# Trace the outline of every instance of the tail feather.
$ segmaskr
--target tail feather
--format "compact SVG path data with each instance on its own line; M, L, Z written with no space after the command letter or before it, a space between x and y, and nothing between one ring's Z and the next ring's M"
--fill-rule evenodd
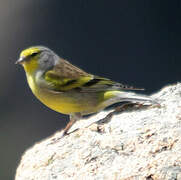
M154 104L158 104L158 102L154 99L151 97L146 95L140 94L129 92L120 92L117 94L117 98L118 97L120 101L118 102L127 101L135 103L139 103Z
M109 91L105 93L104 96L105 99L104 100L101 104L100 107L100 109L103 109L113 104L121 102L128 102L137 103L145 105L159 105L159 104L156 99L153 98L149 96L141 94L139 94L132 92L128 91L130 92L124 91Z
M114 103L123 102L130 102L150 105L153 104L159 104L156 100L149 96L141 94L134 93L134 92L118 91L110 91L105 93L105 96L107 100L103 102L104 106L108 106L114 104Z

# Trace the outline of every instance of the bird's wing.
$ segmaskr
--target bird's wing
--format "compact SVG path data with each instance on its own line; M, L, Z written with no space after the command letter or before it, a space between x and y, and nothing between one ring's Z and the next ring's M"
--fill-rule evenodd
M100 77L98 76L93 76L93 78L88 81L89 82L84 83L81 89L82 92L95 92L109 90L145 90L141 88L135 88L131 86L124 85L120 83L115 82L109 79Z
M92 76L81 69L73 65L67 61L63 59L59 59L61 60L57 62L56 66L55 66L44 74L44 78L46 82L50 85L51 89L51 90L58 91L62 92L74 89L80 87L85 83L86 83L93 78Z
M142 90L144 89L133 88L135 87L128 86L122 85L124 84L117 83L108 79L97 76L96 76L89 74L75 66L69 63L68 61L61 59L60 63L55 66L54 68L50 70L45 73L44 78L49 84L51 84L52 89L50 90L53 90L57 92L63 92L75 89L79 91L80 92L98 92L108 90Z

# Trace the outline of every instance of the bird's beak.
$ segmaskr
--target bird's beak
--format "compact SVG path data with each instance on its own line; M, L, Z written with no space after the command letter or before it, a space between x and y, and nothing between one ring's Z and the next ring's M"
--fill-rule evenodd
M20 64L25 61L26 58L25 57L21 57L14 63L16 64Z

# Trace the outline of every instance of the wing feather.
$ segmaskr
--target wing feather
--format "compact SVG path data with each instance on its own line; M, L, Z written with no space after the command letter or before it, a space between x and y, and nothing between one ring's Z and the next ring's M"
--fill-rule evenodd
M62 59L60 59L60 60L53 69L50 70L45 73L44 77L47 82L54 88L50 90L52 90L62 92L68 91L73 89L78 91L81 92L99 92L109 90L142 90L144 89L135 88L131 86L128 86L112 81L109 79L104 78L97 76L92 75L87 73L81 69L73 65L67 61Z

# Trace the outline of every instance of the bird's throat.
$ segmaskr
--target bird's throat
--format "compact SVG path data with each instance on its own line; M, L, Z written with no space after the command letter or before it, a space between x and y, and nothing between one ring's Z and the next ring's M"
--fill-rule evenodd
M38 63L36 59L37 58L33 58L29 61L26 61L22 63L22 64L24 68L26 73L31 75L32 74L36 72L34 71L36 71L38 67Z

